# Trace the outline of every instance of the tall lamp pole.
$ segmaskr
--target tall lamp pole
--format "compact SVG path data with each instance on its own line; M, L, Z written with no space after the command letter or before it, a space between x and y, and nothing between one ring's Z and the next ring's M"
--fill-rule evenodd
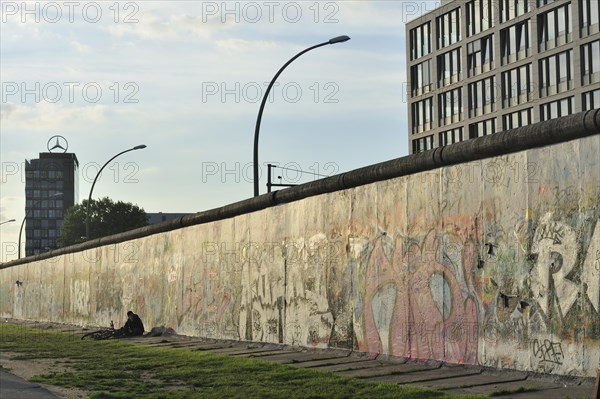
M35 206L37 204L43 200L45 200L59 197L63 196L63 192L60 192L38 200L33 203L32 207L27 210L22 222L19 233L18 246L18 257L20 260L21 256L21 245L22 233L25 222L28 215Z
M260 127L263 111L270 91L275 82L284 69L300 56L309 51L326 45L340 43L350 40L350 37L344 35L333 38L326 42L315 45L304 50L297 54L281 67L278 72L274 76L266 90L261 103L256 123L254 141L253 164L254 188L254 196L259 196L258 157L258 144Z
M95 177L89 193L88 200L86 208L86 240L89 240L90 234L89 226L90 216L90 204L93 190L97 180L99 177L103 169L113 160L119 156L128 152L132 151L146 148L147 146L142 144L121 152L117 154L108 160L100 169Z

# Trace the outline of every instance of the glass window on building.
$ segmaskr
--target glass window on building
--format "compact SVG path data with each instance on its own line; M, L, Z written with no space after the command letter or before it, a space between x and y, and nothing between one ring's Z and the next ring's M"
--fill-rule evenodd
M555 1L556 0L537 0L537 6L538 8L551 3Z
M495 1L497 0L472 0L466 3L467 34L469 36L477 34L494 26L496 8Z
M526 58L530 55L531 40L530 39L530 20L527 20L503 29L500 33L501 55L502 65Z
M496 121L495 117L490 119L484 120L480 122L474 123L469 125L469 138L471 139L479 137L483 137L483 136L492 134L496 132Z
M457 47L457 49L444 53L438 56L437 57L438 87L443 87L443 86L458 82L461 78L461 49Z
M492 34L467 44L467 66L469 74L469 77L477 75L483 72L486 72L492 69L494 65L493 62L494 47L493 34Z
M437 36L437 48L440 49L449 45L456 43L461 40L461 25L460 21L461 11L460 7L455 9L436 18Z
M569 115L572 113L573 101L573 97L570 97L562 99L540 105L540 117L541 121L545 121L563 116Z
M506 22L514 19L528 12L531 0L499 0L499 10L500 22Z
M571 3L568 3L541 14L538 17L538 37L539 51L545 51L564 44L572 40L572 24Z
M421 101L417 101L411 105L412 121L412 133L415 134L424 131L432 129L431 122L433 119L433 105L432 96Z
M581 31L581 37L585 37L592 34L600 32L600 2L597 0L579 0L579 15Z
M582 85L588 85L592 83L600 82L600 39L583 45L581 47L581 61Z
M439 133L439 140L440 146L443 146L463 141L463 127L456 128L446 131Z
M533 90L533 86L531 80L531 64L526 64L522 66L502 73L502 88L503 108L507 108L519 104L523 104L531 100L531 94Z
M473 117L485 114L495 110L496 94L497 96L495 76L491 76L491 77L477 81L468 85L469 109L469 116Z
M463 110L462 101L462 88L457 88L438 95L438 104L439 126L445 126L462 120L462 114Z
M539 73L540 95L541 97L548 96L567 91L573 89L573 79L572 75L573 67L572 50L568 50L543 59L539 61Z
M411 60L414 60L431 53L431 34L430 23L428 22L410 30L409 35Z
M425 93L429 92L431 89L431 60L428 60L411 67L411 92L413 96L416 96Z
M422 152L429 150L433 148L433 135L432 135L417 139L416 139L412 141L413 147L413 154L419 153Z
M582 110L585 111L600 108L600 89L591 91L582 94Z
M531 124L532 116L532 107L524 110L518 111L503 115L503 129L506 130L512 129L524 126Z

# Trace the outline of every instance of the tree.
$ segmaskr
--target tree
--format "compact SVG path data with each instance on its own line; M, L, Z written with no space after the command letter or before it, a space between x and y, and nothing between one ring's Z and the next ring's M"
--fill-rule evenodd
M119 233L140 227L147 226L148 222L146 212L141 208L131 203L126 203L119 201L115 203L110 198L106 197L99 200L92 200L90 204L90 235L87 240ZM83 200L81 204L78 204L70 208L66 213L61 230L61 234L58 241L62 247L86 241L86 220L87 200Z

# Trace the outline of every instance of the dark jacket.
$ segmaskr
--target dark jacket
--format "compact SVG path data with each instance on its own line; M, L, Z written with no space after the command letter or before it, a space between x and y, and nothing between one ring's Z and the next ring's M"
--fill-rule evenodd
M131 336L136 336L143 335L144 331L144 326L142 321L137 314L133 314L131 318L128 319L123 328L126 335Z

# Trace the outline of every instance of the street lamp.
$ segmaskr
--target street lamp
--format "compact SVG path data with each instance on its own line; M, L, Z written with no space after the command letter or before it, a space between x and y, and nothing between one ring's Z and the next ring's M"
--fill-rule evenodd
M7 223L13 222L17 221L15 219L11 219L3 222L0 222L0 225Z
M286 64L283 65L275 75L267 88L262 100L257 119L255 130L254 142L253 163L254 189L254 196L259 196L258 159L258 141L261 121L264 108L270 91L275 82L284 69L296 59L308 51L330 44L342 43L350 40L350 37L343 35L345 36L339 36L331 39L326 42L321 43L308 48L302 51L289 60Z
M103 169L113 160L119 156L126 153L131 151L143 149L148 146L142 144L121 152L117 154L108 160L100 169L95 177L89 193L88 200L86 208L86 240L89 240L90 234L89 228L90 212L90 204L93 190L97 180L99 177Z
M20 260L21 256L21 245L22 233L25 222L28 215L35 206L40 202L44 200L55 198L63 196L63 192L60 192L41 199L39 199L33 203L32 207L27 210L24 218L23 219L20 229L19 235L18 246L18 257Z

